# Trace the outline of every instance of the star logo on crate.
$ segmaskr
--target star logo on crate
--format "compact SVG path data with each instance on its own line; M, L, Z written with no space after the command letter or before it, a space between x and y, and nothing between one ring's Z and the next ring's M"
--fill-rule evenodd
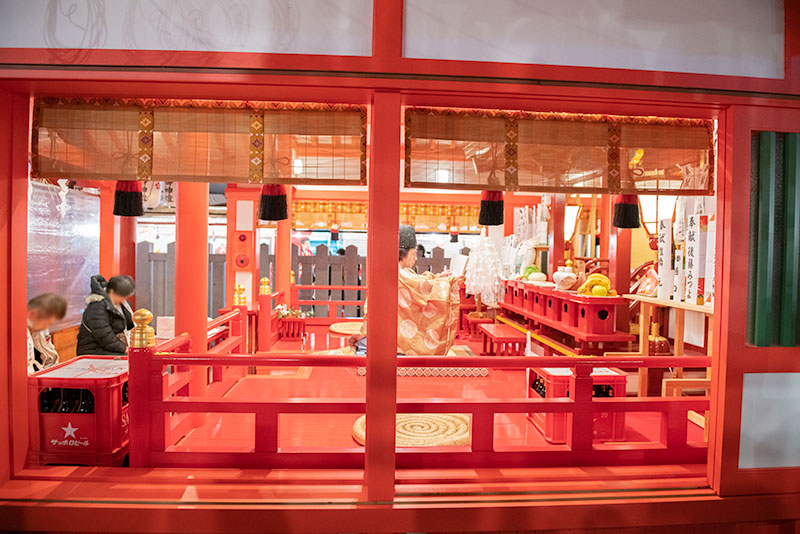
M72 427L71 422L68 422L68 423L67 427L61 427L65 434L64 438L70 437L77 439L75 433L78 429L78 427Z

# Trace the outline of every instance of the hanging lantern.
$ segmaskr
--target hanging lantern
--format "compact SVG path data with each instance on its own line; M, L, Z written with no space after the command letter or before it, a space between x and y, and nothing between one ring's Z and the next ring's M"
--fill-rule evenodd
M266 184L262 186L259 214L259 220L276 221L288 219L287 196L284 184Z
M458 241L459 236L458 227L454 225L450 227L450 242L453 243L457 243Z
M128 181L117 181L116 186L114 200L113 214L118 216L135 217L144 215L142 188L141 182L134 180Z
M504 220L504 212L503 191L482 191L479 216L479 224L486 226L494 226L503 224Z
M634 195L618 195L615 200L614 211L614 215L612 225L618 228L640 228L639 209L638 196Z

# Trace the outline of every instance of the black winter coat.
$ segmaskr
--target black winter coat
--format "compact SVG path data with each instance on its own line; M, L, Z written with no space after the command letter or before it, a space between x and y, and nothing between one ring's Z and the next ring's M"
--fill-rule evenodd
M119 339L117 335L133 328L134 325L129 307L124 304L121 311L115 307L105 291L106 281L102 276L96 275L91 278L90 286L93 293L86 298L87 305L84 311L77 339L77 355L124 355L128 347Z

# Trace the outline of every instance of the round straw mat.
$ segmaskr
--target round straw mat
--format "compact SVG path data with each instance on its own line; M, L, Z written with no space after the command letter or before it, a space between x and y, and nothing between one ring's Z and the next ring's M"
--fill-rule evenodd
M471 415L467 414L396 414L396 447L405 447L461 446L471 444ZM365 445L365 428L366 416L362 415L354 423L352 433L354 440L361 445Z
M349 322L342 322L331 324L329 328L332 333L336 334L349 336L356 335L360 334L363 322L361 321L351 321Z

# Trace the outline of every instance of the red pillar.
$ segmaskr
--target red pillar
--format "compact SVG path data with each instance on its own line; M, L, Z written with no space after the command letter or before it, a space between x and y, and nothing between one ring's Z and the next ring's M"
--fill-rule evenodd
M612 210L610 199L610 195L604 194L600 196L600 206L598 210L598 215L600 219L600 232L599 237L600 245L599 258L609 258L609 242L611 230Z
M514 233L513 211L514 207L514 192L504 192L504 237Z
M609 276L612 288L616 290L620 295L629 293L630 289L631 259L631 229L616 228L612 227L610 231L609 240ZM627 306L618 306L616 316L616 329L627 332L629 328L629 312Z
M259 244L257 238L259 204L261 187L233 184L226 187L227 216L226 278L225 282L226 292L226 307L232 308L236 285L241 284L245 289L245 294L249 308L255 307L259 285Z
M5 283L0 288L0 340L0 397L7 406L27 406L27 367L25 359L20 357L26 351L26 321L24 311L27 300L27 224L29 119L30 101L28 95L14 94L0 89L0 116L3 126L0 130L0 226L0 275ZM17 471L24 467L28 449L28 424L29 410L25 409L3 410L0 414L0 455L3 459L0 463L0 482L6 481Z
M104 181L101 186L100 193L100 228L99 247L100 251L99 262L99 273L107 279L113 276L120 273L119 240L119 217L114 216L113 211L115 182L111 181Z
M191 351L196 352L206 352L206 343L208 300L208 203L209 188L207 183L181 182L178 186L176 217L175 280L175 333L189 332L191 339Z
M288 212L288 219L277 222L275 260L275 272L274 291L284 290L284 295L286 306L292 306L292 300L290 279L291 263L291 245L292 223L293 214L291 209L293 192L292 187L288 186L286 188Z
M564 225L566 198L565 194L554 194L550 209L550 220L552 232L552 242L551 240L548 256L548 273L552 278L552 274L556 272L559 265L564 263Z
M369 299L367 339L366 421L365 475L369 501L388 501L394 499L397 336L397 263L401 161L401 96L399 92L376 92L373 97L372 114L369 191L367 273Z
M137 217L115 217L118 219L119 235L119 270L116 274L124 274L136 278L136 239ZM131 300L131 306L135 306L135 295Z

